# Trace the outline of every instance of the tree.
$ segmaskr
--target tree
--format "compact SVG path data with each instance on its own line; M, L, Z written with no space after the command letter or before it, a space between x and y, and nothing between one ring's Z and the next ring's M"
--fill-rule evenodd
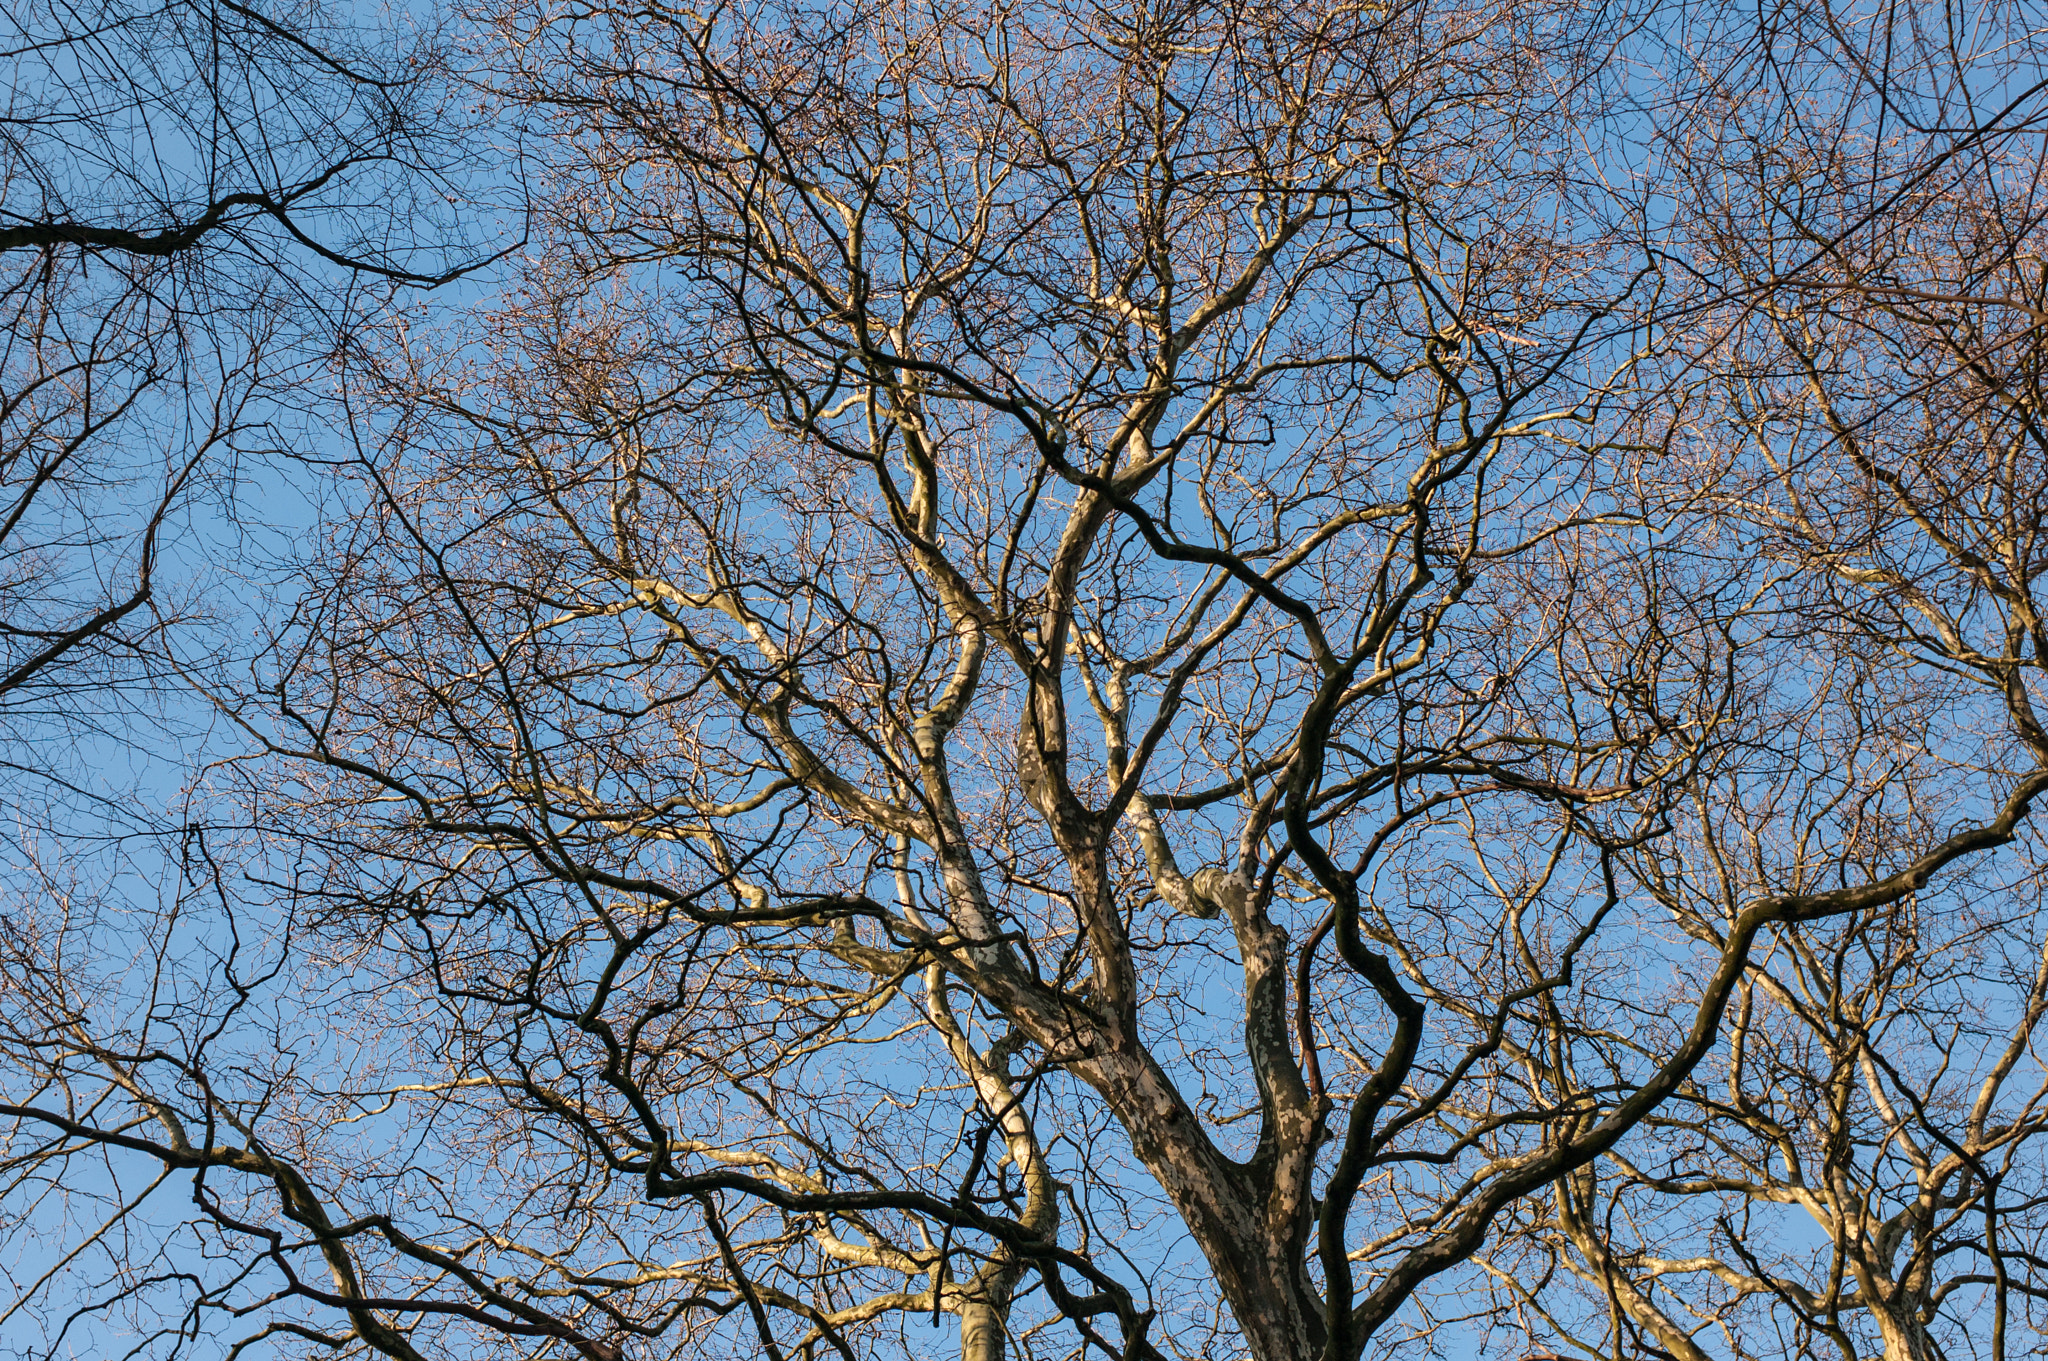
M2037 112L1987 45L1975 66L1933 58L1924 35L1878 29L1906 58L1884 71L1840 33L1809 26L1797 36L1851 75L1838 102L1798 106L1757 99L1735 78L1719 83L1716 163L1752 167L1732 185L1697 177L1693 214L1743 310L1709 379L1716 415L1739 434L1688 475L1723 498L1720 514L1799 580L1802 627L1833 642L1807 685L1847 691L1838 713L1821 708L1777 769L1747 761L1720 798L1706 798L1643 881L1688 934L1714 940L1726 913L1722 866L1760 861L1780 822L1803 831L1809 873L1864 873L1944 821L1972 818L1996 781L1948 786L1929 766L1952 755L1956 730L2000 724L2040 761L2038 539L2043 519L2042 274ZM1815 1355L1912 1359L1968 1354L1973 1337L1997 1357L2041 1327L2044 1093L2037 1054L2044 999L2039 852L2032 840L1933 893L1776 934L1735 990L1724 1046L1645 1124L1642 1148L1578 1170L1530 1205L1495 1269L1507 1289L1557 1269L1583 1279L1607 1325L1679 1357Z
M56 1337L114 1302L193 1336L389 1356L923 1353L930 1322L971 1361L1014 1353L1355 1358L1484 1320L1573 1346L1587 1305L1539 1261L1594 1282L1613 1344L1701 1349L1609 1206L1689 1242L1705 1186L1693 1163L1751 1154L1767 1105L1712 1096L1765 1064L1802 1102L1840 1093L1847 1053L1896 1096L1881 1063L1929 1064L1845 1008L1861 979L1785 965L1889 938L2025 860L2048 754L2033 708L2031 368L2041 304L2008 307L2015 339L1921 366L1957 333L1937 317L1881 355L1904 307L1947 307L1967 331L1991 299L1972 250L1934 251L1929 233L1988 220L2022 300L2039 228L2004 199L1960 202L1944 165L2020 184L2039 163L2027 121L1880 123L2025 64L2022 15L1979 55L1816 8L1786 30L1588 6L1184 4L971 10L870 7L480 9L459 71L527 152L544 208L535 247L486 303L354 328L341 367L359 499L305 554L305 592L247 676L186 668L257 750L209 774L244 819L198 830L138 974L91 913L48 906L15 930L6 987L15 1188L117 1186L76 1239L106 1275L40 1296ZM1818 167L1768 139L1841 90L1854 93ZM1866 1309L1902 1277L1810 1307L1745 1258L1736 1305ZM1946 977L1912 953L1887 1000L1917 1025ZM1926 1190L1997 1222L1984 1169ZM1889 1357L1925 1356L1933 1333L1874 1309ZM2026 980L1993 1014L2023 1049L2040 1007ZM1998 1319L2034 1262L1993 1245ZM191 1189L174 1213L128 1188L135 1169ZM1950 471L1977 479L1929 512L1919 489ZM2000 910L1979 931L2003 943L2032 919ZM2031 1148L2025 1103L1997 1147ZM1634 62L1676 74L1653 102Z
M429 283L459 270L462 245L416 197L439 180L449 127L421 123L419 103L430 94L414 63L309 7L269 11L235 4L77 7L34 0L7 14L8 109L0 122L0 688L10 744L45 743L80 711L84 691L136 681L157 629L181 607L156 599L157 567L192 492L275 418L265 397L302 380L306 332L330 346L335 278ZM9 752L23 773L47 764L32 753Z
M164 836L176 848L179 820L151 779L183 752L193 709L172 684L166 646L220 621L205 575L234 554L234 537L250 529L240 494L305 397L309 357L333 348L333 322L353 295L437 283L475 263L475 254L429 190L455 187L446 155L460 124L432 106L421 33L376 32L309 6L54 4L28 0L6 11L0 145L0 817L6 897L0 932L10 956L32 947L51 900L71 911L150 870ZM59 1278L31 1253L17 1282L33 1294ZM491 205L472 192L463 207L472 218ZM64 1193L91 1194L73 1177Z

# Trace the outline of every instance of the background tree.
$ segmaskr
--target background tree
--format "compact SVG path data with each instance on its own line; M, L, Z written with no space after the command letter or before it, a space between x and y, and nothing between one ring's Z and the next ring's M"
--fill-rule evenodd
M1700 443L1673 495L1712 487L1719 525L1786 575L1812 642L1799 688L1816 697L1772 764L1749 758L1646 867L1644 880L1688 935L1716 939L1733 903L1773 857L1809 876L1866 872L1902 845L1978 815L1999 774L1951 785L1939 767L1990 730L2008 733L2003 769L2041 761L2039 539L2043 521L2043 233L2037 68L1992 35L1903 24L1853 28L1826 11L1793 17L1711 86L1712 155L1694 153L1691 218L1739 310L1709 357L1700 397L1729 436ZM1777 934L1737 988L1724 1047L1646 1125L1641 1149L1574 1173L1527 1213L1544 1262L1584 1279L1606 1326L1682 1357L2036 1355L2041 1329L2042 1081L2037 1048L2044 988L2037 843L2030 839L1934 892ZM1553 1320L1593 1352L1622 1344L1597 1321L1558 1307ZM1542 1272L1511 1237L1499 1278L1511 1293ZM1767 80L1831 89L1833 99L1787 102L1764 92Z
M1332 1357L1426 1349L1483 1323L1569 1346L1703 1348L1672 1305L1698 1277L1709 1319L1776 1302L1784 1268L1661 1269L1606 1211L1693 1242L1707 1194L1686 1159L1750 1157L1768 1106L1711 1094L1767 1066L1796 1106L1865 1121L1832 1058L1928 1068L1927 1052L1875 1031L1863 973L1804 967L1905 933L1973 882L2012 884L2048 755L2035 719L2026 455L1930 513L1914 478L1984 469L1956 440L1994 412L2016 448L2030 399L1969 395L1879 312L1925 293L1969 318L1985 296L1891 267L1959 213L1942 166L2038 164L2027 122L1924 121L1881 175L1841 178L1927 72L1931 105L2026 66L2024 10L1967 50L1847 11L1802 16L1838 45L1795 58L1796 25L1555 5L885 7L477 11L459 71L530 155L542 229L493 298L356 328L344 353L356 503L307 542L300 595L245 676L194 661L185 671L259 749L208 774L247 819L192 832L179 888L126 955L61 899L13 927L6 1030L17 1204L104 1166L114 1210L65 1249L107 1266L24 1291L58 1345L113 1301L188 1338L396 1356L910 1353ZM1934 1345L1906 1277L1874 1258L1870 1285L1791 1305L1804 1327L1862 1307L1898 1356ZM1881 1001L1922 1025L1948 977L1912 953ZM1814 170L1782 134L1823 97L1856 90ZM2012 1061L1998 1139L2025 1150L2035 1079ZM1872 1160L1824 1129L1837 1209ZM1993 1313L2034 1278L2024 1250L1997 1246ZM2013 268L2036 258L2026 214L1991 208ZM2022 1048L2035 1020L2029 973L1997 1014ZM1983 1212L1955 1173L1923 1194ZM2026 913L2002 910L1978 931L2005 943Z
M476 261L465 232L497 205L474 179L453 222L448 153L463 124L433 101L430 33L370 25L311 6L52 4L24 0L0 24L0 517L0 869L6 888L0 935L10 959L37 948L53 913L117 956L128 951L127 896L178 852L187 756L211 718L171 681L168 634L190 646L224 622L219 578L271 521L296 517L265 458L305 409L350 302L434 281ZM72 1163L59 1184L38 1181L34 1162L10 1165L8 1228L33 1227L8 1264L15 1290L0 1308L0 1335L18 1338L45 1290L68 1294L81 1237L91 1254L102 1192L121 1205L127 1190ZM142 1337L174 1337L191 1322L140 1311L127 1319Z
M61 789L44 782L59 732L110 714L89 696L140 683L157 629L193 606L159 591L158 563L194 536L182 526L228 518L195 493L233 485L238 453L275 439L276 396L306 382L307 347L331 348L341 280L426 282L463 264L462 245L422 193L441 183L452 123L426 115L419 60L318 9L177 3L80 7L35 1L11 7L3 23L8 98L0 119L0 695L9 763L31 793L13 803L20 818Z

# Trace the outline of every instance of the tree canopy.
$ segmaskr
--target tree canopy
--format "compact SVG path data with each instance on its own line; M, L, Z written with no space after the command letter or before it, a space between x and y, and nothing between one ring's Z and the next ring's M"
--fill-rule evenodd
M10 356L0 417L0 739L25 752L0 938L1 1330L24 1355L1068 1359L2020 1357L2048 1337L2048 917L2041 913L2048 479L2043 30L2038 6L1141 0L975 5L776 0L706 8L491 1L390 19L232 5L16 20L21 116L0 126ZM91 811L115 787L46 753L109 677L156 698L97 720L94 753L183 723L172 794L113 850ZM182 544L175 607L157 541Z

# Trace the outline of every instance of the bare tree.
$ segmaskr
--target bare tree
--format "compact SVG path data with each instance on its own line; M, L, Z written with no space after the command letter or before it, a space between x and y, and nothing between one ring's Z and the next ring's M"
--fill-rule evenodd
M308 6L219 4L73 5L25 0L0 20L0 515L0 939L11 959L37 948L46 914L118 902L124 887L155 870L165 827L176 852L179 771L149 787L177 753L195 707L171 685L165 633L204 625L217 604L203 592L209 571L234 553L247 486L260 478L260 457L307 398L308 361L333 350L335 322L357 295L437 282L477 258L434 190L457 187L447 152L461 125L443 108L431 120L430 33L373 29ZM8 1264L21 1291L0 1307L0 1333L15 1339L37 1292L57 1284L76 1259L69 1241L45 1262L34 1248ZM73 1174L56 1193L91 1198L97 1188ZM473 193L462 211L472 221L494 205Z
M124 675L145 635L167 523L211 451L247 441L260 421L250 403L300 360L309 311L315 334L336 312L331 275L425 284L467 263L422 191L444 183L449 125L421 121L419 103L430 94L418 58L309 8L183 3L81 7L35 2L11 7L4 25L8 100L0 121L0 705L33 713L10 726L49 735L84 690Z
M1771 1107L1712 1094L1766 1067L1808 1101L1841 1090L1849 1054L1865 1092L1934 1109L1926 1052L1855 1010L1868 973L1913 1025L1953 977L1899 944L1932 903L2012 863L2047 779L2025 535L2000 559L1919 503L1900 466L1982 469L1949 422L1916 439L1862 408L2029 412L1848 347L1843 304L1893 309L1919 286L1841 264L1947 219L1931 192L1763 233L1796 176L1699 146L1698 129L1804 107L1817 82L1739 80L1783 35L1726 22L1546 3L1270 6L483 8L459 69L530 154L546 230L494 299L360 330L345 359L357 498L300 564L307 590L249 676L187 671L262 750L209 776L244 799L247 822L200 831L137 965L93 906L59 897L16 931L6 1013L14 1194L99 1196L21 1222L106 1269L37 1279L20 1296L57 1341L124 1307L169 1351L191 1338L389 1355L917 1354L940 1319L960 1354L1330 1357L1425 1348L1477 1320L1569 1343L1588 1304L1553 1269L1606 1293L1609 1344L1700 1349L1662 1280L1727 1277L1651 1264L1606 1212L1642 1201L1681 1239L1743 1186L1702 1184L1684 1160L1751 1156ZM2017 1071L2040 1005L2029 973L1997 1015L2016 1115L1993 1088L1963 1161L2030 1146L2033 1080ZM2007 525L2041 481L2018 464L1952 514ZM1995 1227L1986 1169L1956 1164L1923 1193ZM1777 1305L1788 1272L1758 1259L1703 1310ZM1797 1314L1886 1313L1902 1275ZM1877 939L1915 971L1826 969ZM1634 61L1696 62L1646 105ZM1912 151L1927 165L1985 138L1936 127ZM2031 1265L1994 1243L2000 1302Z
M1692 221L1739 310L1710 357L1701 402L1729 437L1700 441L1675 493L1706 487L1724 530L1782 572L1804 631L1806 705L1774 765L1749 759L1697 793L1685 827L1642 860L1641 881L1688 936L1714 942L1777 862L1801 878L1864 875L1915 841L1977 816L2012 770L2042 760L2038 675L2048 651L2036 588L2044 510L2042 173L2036 63L2007 47L1996 24L1965 34L1912 20L1864 27L1818 6L1769 36L1799 43L1793 62L1762 46L1711 88L1711 156L1694 147ZM2039 1351L2043 1275L2044 1091L2038 1052L2045 988L2037 839L2029 838L1945 886L1775 934L1736 987L1724 1045L1624 1149L1559 1181L1502 1243L1496 1278L1510 1295L1552 1270L1585 1282L1580 1310L1536 1303L1561 1341L1604 1356L1627 1335L1676 1356L1882 1355L1895 1361ZM1788 103L1756 94L1766 75L1829 88L1829 101ZM1975 783L1936 773L1949 764L1979 772Z

